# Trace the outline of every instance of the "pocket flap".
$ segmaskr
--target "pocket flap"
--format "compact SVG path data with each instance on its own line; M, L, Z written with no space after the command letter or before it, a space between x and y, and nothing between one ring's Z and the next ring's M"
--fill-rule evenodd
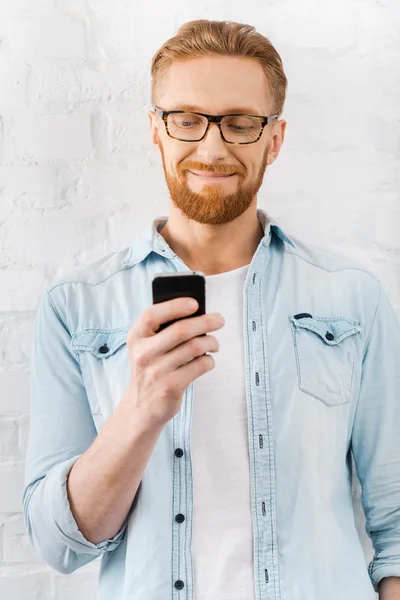
M117 351L120 347L126 343L126 338L130 327L124 327L110 330L104 329L88 329L75 334L72 337L72 344L75 351L90 351L98 358L107 358Z
M328 345L336 345L346 338L363 330L359 322L346 317L324 317L312 316L307 313L300 313L308 316L293 315L289 317L294 327L298 330L305 329L315 333Z

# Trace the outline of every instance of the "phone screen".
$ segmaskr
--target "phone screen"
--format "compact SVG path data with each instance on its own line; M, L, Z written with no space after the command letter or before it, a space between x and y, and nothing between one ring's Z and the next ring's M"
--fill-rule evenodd
M199 305L198 310L194 313L182 318L190 318L204 314L206 310L205 301L205 278L202 273L197 271L190 273L165 273L155 275L152 282L153 304L163 302L180 297L191 297L197 300ZM175 319L160 325L159 331L181 319Z

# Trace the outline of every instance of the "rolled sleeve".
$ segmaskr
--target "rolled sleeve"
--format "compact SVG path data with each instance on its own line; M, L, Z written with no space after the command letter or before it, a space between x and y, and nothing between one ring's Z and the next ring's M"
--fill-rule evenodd
M30 540L41 558L58 572L70 573L105 553L114 550L120 543L126 531L128 516L114 538L94 544L87 540L79 530L70 507L67 491L68 474L77 460L90 446L97 435L82 379L80 368L71 346L71 336L47 291L41 300L36 316L30 367L30 426L25 468L25 486L22 500L25 523Z
M395 576L400 577L400 325L386 291L379 284L379 294L374 317L366 343L363 360L360 390L354 420L351 445L357 472L362 488L362 503L366 519L366 531L373 543L375 554L368 567L368 571L374 590L378 592L378 584L384 577Z

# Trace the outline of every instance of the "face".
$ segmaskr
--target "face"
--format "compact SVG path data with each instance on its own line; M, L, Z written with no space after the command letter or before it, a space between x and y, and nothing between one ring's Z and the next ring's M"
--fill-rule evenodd
M276 159L283 142L286 122L274 120L266 125L260 139L253 144L235 145L227 143L222 139L217 123L211 124L206 137L199 142L187 142L169 138L161 117L150 110L149 115L153 143L160 149L165 176L172 202L188 218L200 223L221 224L234 220L256 203L256 195L262 183L266 167ZM237 57L220 57L209 56L173 63L158 91L157 106L164 110L188 110L215 115L238 113L265 116L273 114L273 100L267 96L267 80L261 66L254 60Z

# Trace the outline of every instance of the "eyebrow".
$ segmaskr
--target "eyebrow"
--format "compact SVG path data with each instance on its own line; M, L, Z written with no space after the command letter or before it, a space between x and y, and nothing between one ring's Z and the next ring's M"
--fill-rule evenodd
M223 114L243 114L256 115L257 111L253 108L240 106L242 107L237 107L226 109ZM201 107L194 105L185 104L183 105L179 105L172 108L171 110L182 110L192 112L196 112L205 113Z

